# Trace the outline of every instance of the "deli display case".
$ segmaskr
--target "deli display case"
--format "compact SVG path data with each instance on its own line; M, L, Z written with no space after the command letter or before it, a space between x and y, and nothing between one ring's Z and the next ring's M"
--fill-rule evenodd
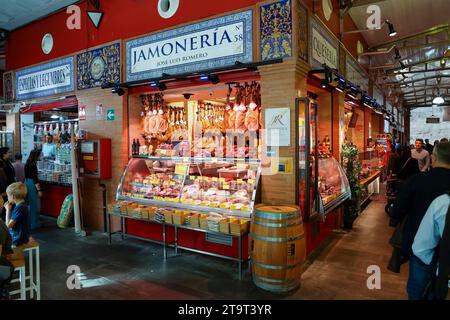
M130 201L138 204L162 208L170 208L182 210L209 213L214 213L245 218L249 218L253 210L261 169L259 160L251 160L239 161L235 159L198 158L158 157L134 157L130 161L122 175L117 191L116 201Z
M319 207L325 215L334 209L351 196L351 191L347 177L342 167L336 159L331 156L326 158L319 158L318 163L318 193L320 202Z
M300 98L296 100L296 113L298 132L298 171L297 175L298 183L299 203L306 221L318 217L324 220L328 214L341 205L351 197L351 190L344 170L342 166L333 156L329 147L319 141L318 136L317 109L317 105L312 99L306 98Z

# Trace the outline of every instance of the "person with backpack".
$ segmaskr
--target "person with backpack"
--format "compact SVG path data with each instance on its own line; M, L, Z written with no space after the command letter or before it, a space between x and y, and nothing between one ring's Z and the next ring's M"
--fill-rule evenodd
M397 259L401 264L409 259L409 275L407 287L408 298L414 300L423 298L424 289L429 282L424 273L429 274L431 267L424 267L422 261L414 255L412 248L415 236L424 216L433 200L450 190L450 142L442 142L435 147L432 156L432 168L429 172L425 172L412 176L402 185L393 205L391 213L391 218L398 224L403 226L401 234L396 240L401 242L400 252L396 252Z
M417 290L423 290L422 296L438 300L443 300L447 297L448 291L450 272L450 192L440 196L433 201L427 211L416 234L412 248L415 257L419 259L421 263L420 268L417 268L416 275L424 280L419 284L427 284L425 286L414 288ZM420 283L416 281L415 285Z

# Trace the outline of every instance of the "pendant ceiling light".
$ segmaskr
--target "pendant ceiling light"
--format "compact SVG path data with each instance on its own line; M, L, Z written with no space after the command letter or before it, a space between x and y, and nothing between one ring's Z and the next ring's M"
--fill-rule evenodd
M444 97L442 97L438 95L439 96L436 96L433 100L433 104L435 104L439 105L444 103L445 102L443 98Z

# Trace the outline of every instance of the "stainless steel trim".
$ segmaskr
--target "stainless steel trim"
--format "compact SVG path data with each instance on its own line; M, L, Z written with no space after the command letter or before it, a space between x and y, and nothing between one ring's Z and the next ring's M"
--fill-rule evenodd
M271 279L256 275L255 274L255 279L259 279L264 281L276 283L295 283L299 284L301 282L297 279L287 279L285 280Z
M256 235L252 233L250 233L250 235L252 238L264 241L273 242L288 242L297 240L302 239L304 238L304 234L291 238L284 238L268 237Z
M253 221L254 224L267 227L278 227L276 228L285 227L289 227L298 225L302 225L303 223L303 221L301 221L293 223L269 223L265 222Z
M256 262L253 262L255 266L261 267L262 268L276 270L284 270L291 269L296 267L302 263L300 260L299 262L293 265L280 266L276 266L264 264Z
M262 219L273 220L284 220L296 218L301 216L300 215L299 212L283 213L270 213L258 211L255 208L254 216Z

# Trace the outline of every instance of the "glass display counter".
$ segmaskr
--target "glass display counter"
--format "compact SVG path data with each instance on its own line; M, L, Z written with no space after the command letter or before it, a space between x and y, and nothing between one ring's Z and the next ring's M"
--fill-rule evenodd
M196 158L139 157L131 159L121 178L117 191L116 201L131 201L139 204L160 207L167 207L189 211L202 211L206 213L214 212L220 214L249 218L253 210L257 187L260 174L260 160L253 160L238 161L234 159Z
M326 158L319 158L318 165L318 183L319 197L321 202L320 207L325 215L340 205L351 196L351 191L348 180L342 167L336 159L332 157L328 157Z

